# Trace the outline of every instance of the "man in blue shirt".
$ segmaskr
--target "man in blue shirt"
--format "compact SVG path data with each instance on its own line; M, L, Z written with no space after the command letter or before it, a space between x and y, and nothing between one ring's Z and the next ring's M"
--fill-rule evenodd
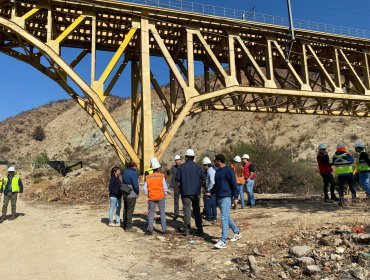
M123 195L123 202L124 206L123 215L123 226L126 232L135 231L132 227L132 219L134 210L139 192L139 185L137 169L137 164L134 162L129 162L128 167L124 172L122 176L123 182L131 187L131 192L127 195Z
M217 198L218 203L221 213L222 233L221 240L217 242L218 243L213 246L218 249L226 248L226 243L228 236L228 230L230 226L234 234L230 241L233 242L238 241L242 236L239 229L234 222L230 216L231 200L233 199L235 205L237 205L239 193L238 187L236 183L236 179L235 174L232 168L225 163L226 161L225 156L221 154L215 155L215 164L218 168L215 175L215 184L212 190L212 193L215 193Z

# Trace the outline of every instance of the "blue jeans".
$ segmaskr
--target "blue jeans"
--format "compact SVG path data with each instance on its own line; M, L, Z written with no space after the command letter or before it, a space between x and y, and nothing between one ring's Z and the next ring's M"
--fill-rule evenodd
M217 215L216 200L216 194L212 194L211 196L204 196L205 198L205 207L207 220L211 221L217 219Z
M238 185L240 198L241 205L242 209L245 205L244 194L244 184L242 185Z
M254 185L254 181L253 179L249 179L247 183L246 184L248 199L248 205L252 205L251 206L255 205L255 201L253 189Z
M231 199L232 198L228 197L217 198L218 202L218 205L220 209L221 213L222 233L221 241L226 242L228 237L228 232L229 226L235 234L238 234L240 231L238 227L236 226L234 222L230 216Z
M121 198L111 197L110 198L109 218L109 222L112 223L113 221L113 213L115 209L116 211L116 223L120 223L120 216L121 202Z
M370 194L370 172L359 172L359 177L360 183L362 187L366 193L366 194Z

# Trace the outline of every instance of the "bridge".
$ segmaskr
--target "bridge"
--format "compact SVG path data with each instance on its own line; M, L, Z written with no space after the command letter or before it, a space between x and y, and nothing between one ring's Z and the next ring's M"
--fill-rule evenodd
M223 14L206 14L196 9L173 9L175 3L189 3L176 0L168 0L168 5L159 5L160 1L141 1L143 4L111 0L93 0L89 1L71 0L0 0L0 52L31 65L59 84L96 122L120 159L124 162L130 159L140 163L142 169L147 166L151 157L161 157L186 116L210 110L284 113L339 116L370 117L370 39L365 38L369 34L361 33L344 35L330 33L326 30L295 29L296 39L292 44L287 26L251 21L239 16L229 16L225 9ZM131 132L122 131L105 105L114 86L127 66L131 72ZM166 113L166 120L158 137L154 140L152 118L152 94L157 94ZM164 92L157 80L150 63L151 57L163 57L167 64L167 69L159 69L168 73L170 92ZM98 51L111 52L111 59L101 74L97 75ZM85 60L89 60L89 79L83 79L76 67ZM72 62L68 63L64 56L65 48L79 49L79 53ZM201 64L203 74L201 78L194 75ZM145 4L159 3L153 7Z

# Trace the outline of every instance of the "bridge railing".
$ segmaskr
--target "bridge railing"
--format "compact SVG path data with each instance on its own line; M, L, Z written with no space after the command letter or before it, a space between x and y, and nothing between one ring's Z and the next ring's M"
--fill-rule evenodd
M162 8L167 8L171 9L198 13L229 18L232 18L257 22L283 26L289 26L289 22L288 18L255 12L229 8L218 6L181 0L125 0L122 2L128 2L147 5ZM296 19L294 21L294 27L304 29L344 35L365 38L370 38L370 30L366 30L348 27L334 25L304 20Z

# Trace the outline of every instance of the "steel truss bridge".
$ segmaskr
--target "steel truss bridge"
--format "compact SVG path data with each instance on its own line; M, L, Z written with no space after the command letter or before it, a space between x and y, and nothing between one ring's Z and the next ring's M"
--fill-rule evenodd
M148 165L151 157L161 157L186 116L208 110L286 113L337 116L370 117L370 39L360 38L301 29L295 30L297 39L292 45L287 27L143 5L111 0L50 0L36 1L0 0L0 48L1 52L31 65L59 84L93 119L122 161L133 160L140 163L142 168ZM106 108L105 103L112 89L129 63L131 71L131 123L130 140ZM156 92L166 113L166 121L159 136L154 140L152 118L152 89ZM169 68L159 70L168 72L170 92L164 92L155 77L150 61L153 56L163 57ZM97 75L96 66L98 62L97 51L111 52L112 56L101 75ZM89 60L91 80L84 80L75 67L84 60ZM65 47L78 49L79 53L71 63L67 63L63 56ZM196 68L195 63L200 64L203 72L201 80L195 77ZM291 49L290 55L287 60L287 49Z

